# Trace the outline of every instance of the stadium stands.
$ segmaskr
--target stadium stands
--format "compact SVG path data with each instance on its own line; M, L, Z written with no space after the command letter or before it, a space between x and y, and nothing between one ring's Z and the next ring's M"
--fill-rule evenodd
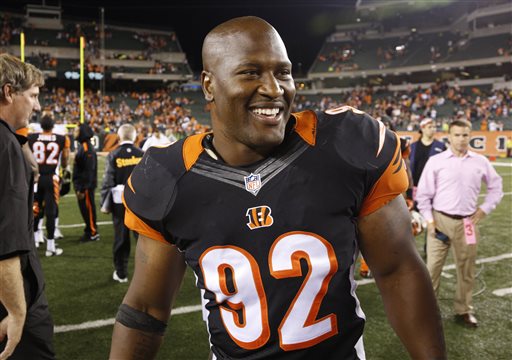
M429 10L427 22L424 14L379 19L371 8L384 6L382 2L362 1L361 14L367 17L362 22L340 25L326 40L306 78L297 80L298 92L296 110L307 108L323 109L344 104L360 108L378 117L388 111L398 129L416 129L421 118L428 116L437 118L439 126L455 117L466 117L479 129L485 127L512 129L511 111L512 103L510 91L500 89L510 87L508 74L512 73L512 22L507 14L512 14L503 1L492 1L487 7L477 8L469 4L465 13L460 13L460 6ZM190 82L194 76L175 33L171 30L144 29L106 24L103 39L99 25L93 21L73 21L59 18L57 26L37 27L22 14L5 14L0 15L0 49L18 54L19 32L25 32L27 60L46 71L49 92L42 94L45 110L54 112L61 123L76 122L79 113L77 85L79 66L78 40L80 35L86 35L86 86L85 115L101 133L103 128L114 128L127 121L143 124L154 122L167 124L178 136L185 136L194 131L205 131L210 121L207 106L199 87ZM109 91L101 97L97 92L100 88L98 75L105 75ZM187 83L195 91L178 92ZM403 0L388 2L402 7ZM436 16L436 11L441 11L447 16Z
M186 56L183 52L174 31L167 31L106 25L102 39L99 25L93 22L62 20L58 28L38 28L26 25L29 21L19 14L1 14L0 19L0 27L2 31L0 38L0 45L8 52L19 55L20 32L24 33L25 37L27 61L32 61L46 71L46 76L64 79L66 71L74 70L74 64L79 64L79 57L78 44L80 36L84 36L87 43L85 54L88 63L103 67L105 71L104 76L114 79L174 81L186 81L192 78L192 71L186 60ZM90 71L98 72L97 68ZM104 42L104 48L100 45Z
M489 6L481 8L473 8L468 4L467 13L460 13L461 5L444 7L430 9L427 17L423 11L418 15L407 13L407 8L412 2L397 1L385 2L360 1L361 9L370 9L377 14L375 7L404 6L395 18L379 21L375 19L376 14L371 14L354 24L346 24L338 26L336 31L327 38L316 60L308 73L308 78L314 85L314 89L341 88L346 87L346 79L355 79L348 83L359 85L373 81L372 78L379 78L380 85L397 84L404 82L434 82L443 76L460 77L456 70L463 70L475 78L502 76L505 82L512 67L512 8L509 2L489 2ZM417 74L421 78L414 81ZM491 78L488 83L495 82ZM445 23L448 18L451 22Z

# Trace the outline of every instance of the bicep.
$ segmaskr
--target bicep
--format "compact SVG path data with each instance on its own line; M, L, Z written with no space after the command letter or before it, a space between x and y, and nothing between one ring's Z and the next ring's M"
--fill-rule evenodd
M134 275L127 294L122 302L164 321L167 321L170 313L170 309L182 283L185 271L185 264L184 257L175 246L151 239L143 235L139 235L135 257L135 268Z
M387 204L376 211L358 220L359 239L359 246L375 277L384 276L393 272L410 259L417 260L418 255L414 245L412 234L410 216L403 197L398 196Z

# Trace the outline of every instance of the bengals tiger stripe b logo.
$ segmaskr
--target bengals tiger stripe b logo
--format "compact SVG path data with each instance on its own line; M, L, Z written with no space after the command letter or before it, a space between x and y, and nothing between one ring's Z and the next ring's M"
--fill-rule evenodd
M273 223L273 218L271 215L271 208L267 206L259 206L257 207L249 208L246 213L246 215L249 219L247 226L252 230L263 227L270 227Z

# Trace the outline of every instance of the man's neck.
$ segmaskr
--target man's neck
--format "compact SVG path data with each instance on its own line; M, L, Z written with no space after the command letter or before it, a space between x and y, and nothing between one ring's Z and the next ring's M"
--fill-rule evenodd
M1 119L7 124L8 124L11 129L11 130L15 131L19 128L15 122L9 119L11 118L10 114L5 111L2 111L1 107L0 109L0 119Z
M451 150L453 154L457 157L462 157L466 155L468 151L467 149L463 151L459 151L455 149L452 147L450 147Z

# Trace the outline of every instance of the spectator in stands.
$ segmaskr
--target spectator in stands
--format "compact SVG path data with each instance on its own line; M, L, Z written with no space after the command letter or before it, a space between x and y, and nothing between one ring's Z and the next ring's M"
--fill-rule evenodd
M104 174L101 192L101 211L105 213L112 213L114 228L113 260L115 270L113 274L113 280L122 283L128 282L128 262L130 254L131 241L130 230L124 223L125 209L122 203L122 194L125 185L133 169L141 159L144 152L133 144L136 137L136 130L131 124L124 124L119 128L118 133L120 145L107 156L105 173Z
M83 123L75 128L74 136L78 144L78 148L75 155L73 171L73 183L77 198L80 211L85 224L84 232L79 241L83 243L93 241L98 241L100 238L98 231L96 219L96 211L94 191L97 185L97 157L95 149L90 140L93 136L93 131L87 123Z
M102 151L107 152L109 152L115 149L119 146L119 138L118 134L115 133L115 129L111 128L107 128L109 129L104 129L106 130L106 134L105 134L103 143L103 147Z
M38 99L39 89L44 83L44 77L40 70L8 54L0 54L0 163L2 167L0 176L0 359L24 360L29 359L53 359L55 356L53 348L53 321L48 309L48 304L44 291L44 280L40 262L34 245L32 227L33 218L32 211L34 177L29 165L26 161L20 144L26 142L26 137L16 137L15 130L28 126L30 114L41 109Z
M481 220L497 206L503 195L501 178L486 157L469 150L469 142L471 125L466 121L455 120L450 125L448 134L450 147L442 153L432 157L427 161L419 182L416 196L418 207L428 224L427 231L427 265L435 292L439 293L441 272L450 248L452 246L457 272L457 285L454 306L457 320L469 327L478 327L478 322L475 316L472 297L475 279L475 266L477 251L477 242L481 239L478 227ZM487 194L483 203L478 206L478 198L483 180L487 186Z

